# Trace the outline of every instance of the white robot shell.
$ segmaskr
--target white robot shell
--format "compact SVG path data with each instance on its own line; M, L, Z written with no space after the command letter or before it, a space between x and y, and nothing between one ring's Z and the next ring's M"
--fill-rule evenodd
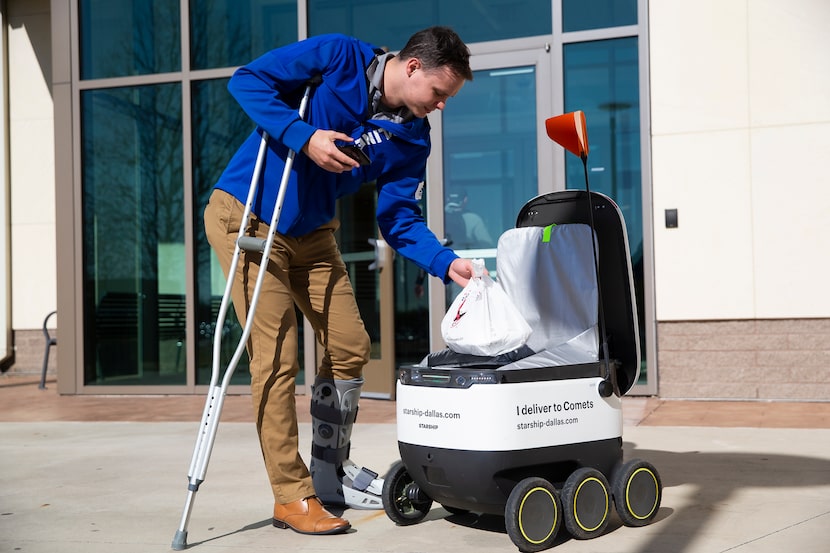
M466 388L451 388L397 383L397 429L399 442L414 445L448 449L475 451L508 451L549 447L618 438L622 435L622 415L620 398L614 395L603 399L598 390L601 377L501 384L475 384Z

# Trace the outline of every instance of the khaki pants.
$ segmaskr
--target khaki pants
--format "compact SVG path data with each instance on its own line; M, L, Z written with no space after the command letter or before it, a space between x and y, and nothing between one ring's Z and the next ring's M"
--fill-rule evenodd
M256 415L257 429L266 467L276 502L283 504L315 494L309 472L298 450L298 434L295 395L295 378L299 371L298 354L298 327L294 307L295 302L309 321L324 352L318 371L319 376L340 379L359 378L369 357L370 341L359 312L345 266L334 238L338 223L333 221L298 239L276 233L247 346L250 362L252 400ZM204 213L206 235L226 276L231 262L244 207L239 201L223 191L214 190ZM244 325L257 277L261 254L242 252L234 280L232 300L239 321ZM252 214L247 234L263 238L267 237L268 225Z

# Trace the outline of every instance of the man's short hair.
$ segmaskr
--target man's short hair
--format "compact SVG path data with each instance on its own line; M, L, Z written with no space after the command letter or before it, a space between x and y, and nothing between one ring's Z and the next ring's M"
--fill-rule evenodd
M412 35L404 47L398 54L401 59L416 57L420 60L425 69L434 69L445 66L451 69L456 75L470 81L474 78L469 64L470 50L457 34L451 28L444 26L434 26L419 31Z

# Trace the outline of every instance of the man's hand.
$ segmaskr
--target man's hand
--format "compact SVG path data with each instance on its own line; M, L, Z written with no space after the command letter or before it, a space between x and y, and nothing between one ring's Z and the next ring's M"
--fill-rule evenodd
M453 261L448 271L448 275L450 279L463 288L468 284L473 275L472 261L469 259L458 258ZM489 274L485 268L484 274Z
M343 133L337 131L317 129L306 144L303 146L302 151L320 167L330 172L339 173L350 171L354 168L359 167L359 163L338 149L335 143L338 140L349 143L353 141L351 137Z

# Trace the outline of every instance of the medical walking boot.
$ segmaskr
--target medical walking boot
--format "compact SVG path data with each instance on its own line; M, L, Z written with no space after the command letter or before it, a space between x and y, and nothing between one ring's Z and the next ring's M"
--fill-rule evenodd
M363 379L341 380L317 377L313 387L311 405L312 426L313 430L310 470L316 494L324 504L346 506L359 509L383 509L381 495L384 481L374 471L358 466L349 459L351 430L357 415L358 405Z

